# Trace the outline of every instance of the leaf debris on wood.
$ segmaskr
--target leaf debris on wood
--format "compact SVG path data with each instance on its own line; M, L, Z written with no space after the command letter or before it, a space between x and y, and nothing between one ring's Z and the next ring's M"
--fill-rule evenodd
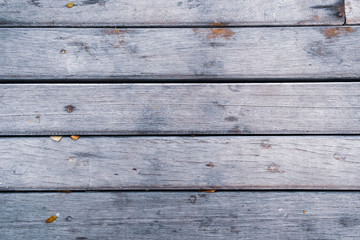
M62 136L50 136L51 139L58 142L62 139Z
M213 193L217 190L214 189L212 190L204 190L200 192Z
M75 5L73 4L75 3L71 2L67 4L66 3L66 7L71 8Z
M47 218L45 222L47 223L51 223L55 221L57 218L55 215L50 216L48 219Z
M71 135L70 138L75 141L79 139L81 137L76 135Z

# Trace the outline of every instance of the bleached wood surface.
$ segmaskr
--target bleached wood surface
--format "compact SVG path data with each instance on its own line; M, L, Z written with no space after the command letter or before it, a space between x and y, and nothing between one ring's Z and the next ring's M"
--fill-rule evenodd
M120 80L133 81L140 79L144 81L161 80L192 80L203 81L237 79L248 81L256 79L265 81L303 79L315 80L323 79L358 79L360 75L360 32L357 27L306 27L206 28L129 28L125 29L101 28L0 28L0 48L2 49L0 61L0 80L12 81L16 80L45 81L49 82L67 80L78 82L82 80L99 82Z
M0 0L0 26L125 26L203 26L222 25L239 26L262 25L340 25L344 22L343 1L339 0L298 0L276 1L250 0L224 0L220 1L212 0L96 0L88 0L74 1L74 5L71 9L65 6L70 2L53 0L31 0L27 1L15 0Z

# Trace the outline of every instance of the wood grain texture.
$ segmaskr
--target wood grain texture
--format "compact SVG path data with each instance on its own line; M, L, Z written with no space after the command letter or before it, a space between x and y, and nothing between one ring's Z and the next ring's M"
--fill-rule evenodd
M107 192L89 193L33 193L23 194L19 193L5 194L0 194L0 238L5 239L120 239L261 239L356 239L360 237L359 227L360 223L360 194L356 192L217 192L213 193L185 192ZM61 214L54 223L47 224L44 220L57 213Z
M66 136L58 143L48 137L40 138L0 138L0 190L109 190L136 189L140 190L155 189L355 189L360 190L360 163L359 158L360 140L358 136L350 137L322 137L318 136L300 137L283 136L279 137L247 137L86 137L82 137L75 142Z
M65 7L68 2L52 0L30 0L26 1L16 0L1 0L0 5L0 26L120 26L210 26L215 24L235 26L265 25L340 25L344 23L343 8L343 0L299 0L277 1L251 0L226 0L220 1L210 0L87 0L75 1L72 8Z
M10 84L0 85L0 135L4 136L13 135L156 135L171 134L175 135L210 134L360 134L359 114L360 90L360 83L293 83L195 84Z
M346 24L359 24L360 22L360 2L357 0L345 0L346 21Z
M2 51L0 61L0 79L7 80L18 79L43 81L51 81L51 79L79 81L91 79L121 80L138 79L153 80L166 79L170 81L175 79L204 79L208 80L239 79L246 81L257 79L263 80L274 79L278 80L307 79L331 79L360 78L360 34L359 27L322 27L228 28L194 28L120 29L82 28L78 29L60 28L15 29L5 28L0 29L0 47Z

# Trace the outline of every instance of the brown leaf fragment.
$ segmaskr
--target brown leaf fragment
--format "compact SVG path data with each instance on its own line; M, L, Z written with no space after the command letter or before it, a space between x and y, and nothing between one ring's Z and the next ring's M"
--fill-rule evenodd
M200 192L213 193L217 190L213 189L211 190L204 190Z
M76 135L71 135L70 138L75 141L79 139L81 137Z
M62 139L62 136L50 136L51 139L58 142Z
M48 219L47 218L45 222L47 223L51 223L55 221L57 218L55 215L50 216Z
M68 2L70 3L66 4L67 9L68 8L72 8L74 5L74 3L72 2Z

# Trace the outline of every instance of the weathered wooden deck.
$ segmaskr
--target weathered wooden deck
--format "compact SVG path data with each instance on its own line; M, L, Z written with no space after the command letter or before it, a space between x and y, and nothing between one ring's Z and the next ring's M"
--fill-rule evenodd
M0 239L293 239L360 239L360 0L298 0L276 1L254 0L85 0L70 2L50 0L0 0Z

